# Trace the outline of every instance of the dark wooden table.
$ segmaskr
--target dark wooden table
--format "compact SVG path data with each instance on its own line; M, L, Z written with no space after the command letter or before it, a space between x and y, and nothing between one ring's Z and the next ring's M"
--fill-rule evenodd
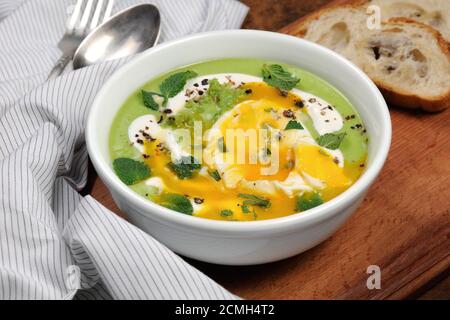
M390 155L381 175L354 216L332 237L320 245L298 256L282 261L265 265L245 267L232 267L213 265L190 260L188 261L225 287L241 297L252 299L301 299L320 298L343 299L450 298L450 286L448 278L450 267L449 249L450 217L450 110L436 114L404 111L391 108L393 127L393 140ZM261 0L243 0L251 9L243 27L276 31L329 1L325 0L285 0L281 1ZM115 205L109 193L101 181L94 177L90 189L94 197L117 214L122 215ZM368 290L366 286L367 275L366 270L372 263L381 267L381 290Z

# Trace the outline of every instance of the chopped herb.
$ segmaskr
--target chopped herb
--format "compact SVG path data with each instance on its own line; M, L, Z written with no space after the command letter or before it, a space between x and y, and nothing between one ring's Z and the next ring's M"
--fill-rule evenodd
M184 214L192 215L193 213L193 208L192 204L189 199L185 196L178 194L166 194L161 196L159 204L165 207Z
M229 152L228 151L224 141L224 137L220 137L217 142L218 149L223 153Z
M217 170L211 171L208 170L208 174L216 181L220 181L221 179L221 177L218 171Z
M198 75L195 71L187 70L187 71L176 73L172 75L167 78L161 83L160 88L161 94L167 98L173 97L183 90L183 89L186 84L187 80L188 80Z
M272 107L268 108L265 108L264 111L267 112L276 112L276 110Z
M221 84L216 78L209 80L209 89L197 100L189 100L183 109L178 112L175 117L175 122L171 124L176 126L178 128L193 128L195 121L201 121L203 124L203 129L206 130L212 127L220 117L224 113L232 108L246 96L243 89L234 87L228 83Z
M282 66L277 64L271 65L264 65L262 69L263 80L268 84L273 87L275 87L281 90L286 90L288 91L294 88L298 83L300 79L294 76L283 68Z
M194 171L198 170L202 167L201 166L196 159L192 156L186 156L177 161L168 163L168 167L181 179L185 179L192 178Z
M244 204L244 205L241 206L241 209L244 214L247 214L251 212L249 208L249 206Z
M244 205L249 205L261 207L265 208L269 208L271 204L269 199L268 199L254 195L248 194L239 193L238 196L239 197L247 200L242 201Z
M149 177L151 173L150 168L145 164L141 162L132 159L126 158L118 158L113 161L113 168L117 175L121 181L128 185L132 185L145 179Z
M220 211L220 215L223 217L228 217L233 215L233 211L228 209L225 209Z
M309 195L302 195L301 197L297 197L296 207L296 211L302 212L310 209L320 205L324 203L323 199L321 197L318 193L313 193Z
M164 103L166 99L163 95L153 92L142 90L141 92L144 105L148 108L152 110L157 111L159 110L160 105L159 103L155 101L154 96L160 97L164 99Z
M298 122L294 120L290 120L286 126L285 129L286 130L298 129L299 130L303 129L303 126Z
M328 133L319 137L318 139L318 143L319 145L329 149L334 150L338 149L346 134L345 132L341 133L337 133L337 134L332 133Z
M253 215L254 220L258 219L257 218L257 214L254 208L251 210L250 211L249 205L243 204L241 207L243 213L246 214L252 213Z

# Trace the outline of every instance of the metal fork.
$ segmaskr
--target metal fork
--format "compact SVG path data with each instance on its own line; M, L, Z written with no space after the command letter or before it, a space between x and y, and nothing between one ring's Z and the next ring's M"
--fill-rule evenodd
M74 53L84 38L98 25L106 21L111 15L112 9L114 4L114 0L78 0L71 15L66 24L65 34L58 44L58 48L62 51L62 55L56 63L49 75L47 79L52 79L60 75L69 62L73 59ZM94 6L94 1L97 4Z

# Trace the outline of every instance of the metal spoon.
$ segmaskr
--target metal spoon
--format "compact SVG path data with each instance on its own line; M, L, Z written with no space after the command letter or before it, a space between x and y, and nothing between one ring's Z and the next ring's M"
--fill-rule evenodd
M91 32L81 43L74 55L73 62L73 68L77 69L102 61L112 60L141 52L155 45L159 38L161 20L159 10L154 5L148 4L143 4L131 7L118 13Z

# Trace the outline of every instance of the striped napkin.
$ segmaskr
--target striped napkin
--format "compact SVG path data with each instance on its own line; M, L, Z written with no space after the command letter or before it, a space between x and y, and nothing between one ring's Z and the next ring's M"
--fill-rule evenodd
M75 71L69 70L57 79L45 82L46 77L60 54L56 44L63 35L68 8L75 0L0 0L0 299L232 299L236 297L209 278L188 264L160 243L106 209L90 196L82 197L78 192L86 185L88 157L84 142L84 127L88 111L95 95L111 74L128 59L123 59L103 63ZM197 32L220 29L239 28L249 8L234 0L169 0L137 1L115 0L114 12L134 4L148 2L156 4L161 11L162 23L161 42Z

